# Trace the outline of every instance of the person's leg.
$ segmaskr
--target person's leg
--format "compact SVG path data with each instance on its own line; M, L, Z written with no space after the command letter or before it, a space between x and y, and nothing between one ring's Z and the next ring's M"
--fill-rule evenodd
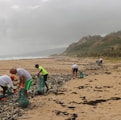
M45 85L47 89L46 92L50 89L49 88L45 80Z
M77 68L75 68L74 71L74 78L77 78Z
M75 70L76 77L77 79L77 75L78 69Z
M75 70L74 68L72 72L74 73L72 73L73 75L73 80L75 77Z
M28 96L28 89L29 91L32 84L32 79L25 81L24 87L25 91L25 94L28 99L29 94Z
M45 85L47 89L46 92L50 89L49 88L46 82L48 77L48 74L43 76L44 78Z
M6 86L1 86L3 90L3 97L5 97L5 95L7 88Z
M29 91L25 90L25 95L28 99L28 92Z

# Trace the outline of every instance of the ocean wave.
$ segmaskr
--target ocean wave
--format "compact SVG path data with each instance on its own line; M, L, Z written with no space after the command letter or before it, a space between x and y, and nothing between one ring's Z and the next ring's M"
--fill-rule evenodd
M25 57L19 56L21 57L0 57L0 60L17 60L28 59L32 59L45 58L50 58L47 56L38 56L34 57L30 56Z

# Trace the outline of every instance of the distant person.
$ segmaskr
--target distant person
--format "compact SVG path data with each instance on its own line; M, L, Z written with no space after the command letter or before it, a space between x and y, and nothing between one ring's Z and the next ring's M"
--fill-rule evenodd
M1 76L0 77L0 86L2 87L3 91L3 99L5 96L5 94L8 88L9 87L13 89L14 93L16 92L16 89L14 85L13 86L13 81L11 81L15 79L14 78L7 75L3 75Z
M103 60L104 59L100 58L95 62L99 65L102 65L103 61Z
M32 77L28 71L22 68L12 68L11 70L10 68L10 73L13 74L17 75L19 78L19 88L20 86L24 88L26 97L28 97L28 89L29 91L32 84L32 80L33 81Z
M76 78L77 78L78 68L78 66L75 62L72 66L72 73L73 79Z
M103 59L101 58L99 58L99 63L103 64L101 63L103 63Z
M39 70L38 74L37 74L39 77L40 73L41 73L44 79L45 84L46 88L46 93L49 89L49 88L46 82L48 77L48 73L47 70L46 70L41 66L38 64L36 64L35 67L36 68Z

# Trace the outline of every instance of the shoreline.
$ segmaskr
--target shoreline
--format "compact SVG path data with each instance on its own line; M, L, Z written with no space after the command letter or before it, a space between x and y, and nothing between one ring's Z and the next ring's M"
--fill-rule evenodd
M46 58L50 58L50 56L40 56L42 57L38 56L34 57L29 56L27 57L0 57L0 61L3 60L24 60L28 59L26 60L31 59L37 59Z

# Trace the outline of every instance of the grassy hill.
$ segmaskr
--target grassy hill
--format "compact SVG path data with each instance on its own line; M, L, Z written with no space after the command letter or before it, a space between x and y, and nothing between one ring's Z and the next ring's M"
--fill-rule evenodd
M73 43L67 47L67 48L64 52L63 54L65 55L76 56L80 57L83 56L95 56L93 57L100 56L117 57L121 57L121 31L117 31L119 32L111 33L109 34L104 37L102 37L99 35L92 36L88 36L84 37L77 42L75 43Z

